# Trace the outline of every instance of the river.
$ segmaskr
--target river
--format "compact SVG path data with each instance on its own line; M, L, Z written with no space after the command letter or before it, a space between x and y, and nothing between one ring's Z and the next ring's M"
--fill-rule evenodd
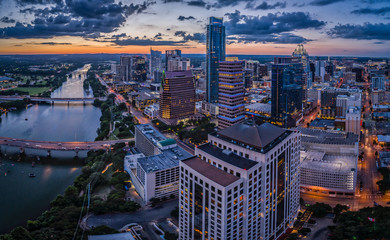
M38 216L49 207L49 203L59 194L63 193L67 186L71 184L81 171L81 164L72 167L64 159L73 157L74 153L58 152L51 155L61 159L52 164L37 164L33 169L30 163L24 163L1 159L0 168L0 233L4 233L16 226L25 224L28 219L33 219ZM26 110L11 112L3 116L0 125L0 136L37 140L56 141L93 141L97 135L96 131L100 124L99 120L101 115L100 109L91 105L55 104L51 105L45 104L36 104ZM61 98L68 98L91 97L92 91L85 92L83 88L83 78L70 78L60 87L52 93L52 97ZM18 149L7 147L1 147L1 153L9 155L18 151ZM26 155L44 155L46 151L26 149ZM29 173L37 174L35 178L28 178ZM89 65L83 67L88 70Z

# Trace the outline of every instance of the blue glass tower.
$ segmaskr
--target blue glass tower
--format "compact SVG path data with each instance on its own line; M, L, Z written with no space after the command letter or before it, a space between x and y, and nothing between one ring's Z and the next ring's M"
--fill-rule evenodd
M206 62L206 79L207 85L206 96L206 100L211 103L216 103L218 100L218 82L219 76L218 72L219 68L219 62L225 60L226 49L225 48L225 28L223 25L223 18L210 17L210 21L207 27L207 41L206 45L207 49Z
M304 80L304 76L302 63L281 63L280 62L272 65L272 76L271 99L271 115L273 123L283 127L295 127L297 123L302 117L303 88Z

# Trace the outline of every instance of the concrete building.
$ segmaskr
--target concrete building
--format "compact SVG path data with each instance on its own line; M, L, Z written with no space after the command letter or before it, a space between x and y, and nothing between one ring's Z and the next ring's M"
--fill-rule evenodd
M152 119L156 119L158 117L159 109L159 104L157 103L153 103L155 104L150 105L146 107L145 106L144 113L147 117L148 115L148 118Z
M359 136L360 136L361 124L361 112L360 108L356 107L350 106L346 112L345 121L345 132L349 133L353 133Z
M308 192L320 195L350 197L354 196L357 179L357 167L359 150L358 141L358 136L354 134L319 130L298 127L297 130L302 133L301 142L301 173L300 177L301 181L301 191Z
M244 120L245 120L244 107L244 93L243 70L243 62L238 60L238 58L227 58L226 61L221 61L219 64L219 93L218 103L219 107L218 124L218 128L222 129L233 125Z
M180 162L179 221L179 240L213 239L218 240L243 239L247 240L254 239L277 239L292 227L299 210L299 161L300 137L298 132L282 129L268 123L257 126L250 123L239 123L215 133L209 134L209 143L197 147L195 152L197 156Z
M146 156L137 158L135 169L131 169L130 174L134 187L144 202L148 202L153 198L166 198L178 194L179 178L179 162L193 156L179 147L177 145L175 140L166 138L149 124L145 124L135 126L135 145L137 149Z
M381 75L372 74L371 79L371 89L374 90L386 90L385 87L385 76Z

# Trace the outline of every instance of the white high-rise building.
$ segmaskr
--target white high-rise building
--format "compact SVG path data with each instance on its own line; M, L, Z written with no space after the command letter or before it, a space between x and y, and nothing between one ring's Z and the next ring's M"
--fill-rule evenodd
M180 240L192 239L197 240L212 239L216 240L235 239L276 239L291 228L298 212L300 195L299 190L300 135L298 131L286 130L267 123L258 126L248 122L246 123L239 123L215 133L209 134L209 143L197 147L195 151L197 156L180 162L180 177L179 200L180 212L179 216Z

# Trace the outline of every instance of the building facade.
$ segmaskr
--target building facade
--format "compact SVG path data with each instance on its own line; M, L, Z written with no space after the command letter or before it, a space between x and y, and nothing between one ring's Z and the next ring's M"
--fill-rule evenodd
M194 79L191 71L178 71L176 72L166 72L163 80L162 89L160 96L160 117L163 119L182 119L187 118L195 114L195 107L196 97L195 92Z
M226 51L225 34L225 28L223 25L223 18L210 17L209 22L207 26L206 52L206 81L207 85L206 92L206 101L212 103L216 103L218 100L218 76L219 62L225 60Z
M243 62L238 60L238 58L227 58L227 61L221 61L219 64L219 92L218 103L219 107L218 126L221 129L231 126L241 121L245 120L244 92L243 71Z
M150 54L149 71L151 78L154 82L161 82L161 73L163 72L162 57L162 52L160 51L152 50L152 47L150 50Z
M243 239L247 240L258 239L277 239L291 228L299 210L299 161L300 135L296 132L282 129L268 123L257 126L250 123L239 123L220 131L209 135L209 143L199 146L195 152L197 156L180 162L179 217L179 240L200 240L211 239L218 240Z
M280 126L287 127L295 127L302 118L303 116L303 91L302 86L304 81L302 63L296 62L292 59L282 58L284 59L278 59L277 63L272 65L272 75L271 98L271 115L274 123Z

